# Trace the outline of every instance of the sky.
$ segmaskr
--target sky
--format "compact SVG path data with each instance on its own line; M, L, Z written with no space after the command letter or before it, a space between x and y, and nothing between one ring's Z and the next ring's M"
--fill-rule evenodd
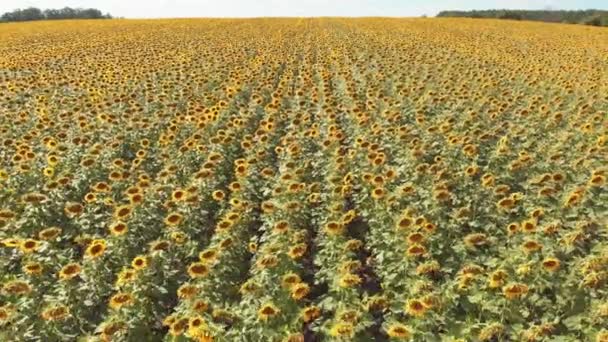
M505 1L489 0L317 0L0 0L0 14L17 8L36 7L43 9L50 8L75 7L96 8L109 13L116 17L135 18L198 17L250 17L273 16L387 16L408 17L425 15L433 16L442 10L461 10L498 8L521 9L608 9L608 0L511 0Z

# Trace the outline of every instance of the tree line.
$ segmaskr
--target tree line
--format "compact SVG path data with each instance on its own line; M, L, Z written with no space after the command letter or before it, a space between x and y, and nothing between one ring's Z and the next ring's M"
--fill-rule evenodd
M510 10L503 9L499 10L483 10L461 11L442 11L436 17L457 17L480 18L508 19L513 20L524 20L563 23L591 25L596 26L608 26L608 11L600 10Z
M24 21L47 20L83 19L109 19L113 17L109 14L103 14L100 10L92 8L73 8L67 7L60 9L49 9L43 10L33 7L22 9L17 9L13 11L4 13L0 18L0 22L19 22Z

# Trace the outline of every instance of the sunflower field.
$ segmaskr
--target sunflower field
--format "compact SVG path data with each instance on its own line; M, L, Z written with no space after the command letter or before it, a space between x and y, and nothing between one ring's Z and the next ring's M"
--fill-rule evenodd
M570 25L469 19L298 18L69 21L0 25L0 341L278 341L461 341L608 341L608 29Z

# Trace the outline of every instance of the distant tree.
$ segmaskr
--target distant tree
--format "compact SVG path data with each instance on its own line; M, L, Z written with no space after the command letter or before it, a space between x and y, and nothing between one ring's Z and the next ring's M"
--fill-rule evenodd
M112 17L109 13L104 15L100 10L91 8L86 9L65 7L61 9L47 9L43 11L37 8L32 7L25 9L17 9L11 12L4 13L0 18L0 22L32 21L35 20L55 20L78 19L111 19Z
M458 17L481 18L507 19L514 20L524 20L550 22L562 23L581 24L599 26L608 26L608 11L596 10L580 10L574 11L552 10L474 10L470 11L442 11L436 17Z

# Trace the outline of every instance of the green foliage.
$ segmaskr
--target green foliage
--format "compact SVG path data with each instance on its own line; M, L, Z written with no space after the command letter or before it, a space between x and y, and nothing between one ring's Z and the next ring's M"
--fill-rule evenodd
M501 9L497 10L484 10L462 11L442 11L436 17L458 17L481 18L506 19L513 20L524 20L550 22L562 23L579 24L598 26L608 26L608 11L596 10L578 10L574 11L554 10L512 10Z
M100 10L91 8L84 9L82 8L71 8L67 7L60 9L46 9L44 11L34 7L30 7L25 9L17 9L11 12L4 13L0 18L0 22L16 22L25 21L48 20L82 19L108 19L112 18L110 14L103 14Z

